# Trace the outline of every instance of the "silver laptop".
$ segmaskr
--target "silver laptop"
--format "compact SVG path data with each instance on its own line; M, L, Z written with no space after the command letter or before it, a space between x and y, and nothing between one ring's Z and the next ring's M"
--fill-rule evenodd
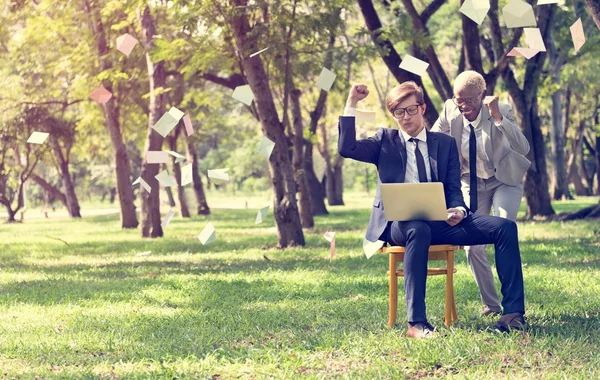
M388 221L404 221L417 220L440 221L447 220L446 204L443 184L439 182L431 183L387 183L381 184L381 193L385 216Z

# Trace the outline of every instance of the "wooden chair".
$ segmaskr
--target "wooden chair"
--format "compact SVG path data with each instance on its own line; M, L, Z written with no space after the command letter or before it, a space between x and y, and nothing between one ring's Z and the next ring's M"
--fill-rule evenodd
M453 274L457 271L454 267L454 259L455 251L463 247L448 245L432 245L429 250L428 260L439 260L446 261L446 268L428 268L427 276L442 275L446 275L445 312L444 323L448 328L457 318L453 280ZM396 323L398 299L398 277L404 276L404 271L398 268L398 263L403 262L405 251L405 247L397 246L381 247L380 252L389 254L389 316L388 325L391 329Z

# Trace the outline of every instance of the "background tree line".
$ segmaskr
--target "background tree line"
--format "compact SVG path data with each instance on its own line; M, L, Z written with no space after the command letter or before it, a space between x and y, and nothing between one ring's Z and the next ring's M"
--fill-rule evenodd
M314 227L313 216L327 214L327 207L343 204L343 190L349 188L372 189L377 181L374 169L345 161L336 153L337 123L351 82L365 82L375 91L364 106L377 111L377 124L360 126L365 135L373 134L377 127L394 125L385 110L385 95L392 85L414 79L426 89L427 123L433 124L445 99L451 98L454 75L468 68L484 74L489 91L512 103L518 122L532 147L527 157L533 162L525 178L525 197L528 218L575 218L600 216L600 205L556 217L550 200L600 194L600 79L596 65L600 57L598 4L592 0L575 0L561 4L533 6L547 49L529 60L506 56L513 47L524 46L522 28L507 29L501 11L506 2L490 0L490 10L481 27L459 13L460 1L371 0L203 1L78 0L66 2L0 0L0 129L0 200L12 221L27 204L61 202L72 217L81 217L80 200L100 198L118 202L122 228L139 228L143 237L162 237L160 197L184 217L211 213L205 186L224 191L271 192L279 246L304 245L303 229ZM173 161L166 164L147 164L147 150L170 150L182 153L193 166L194 186L162 188L153 177L165 168L179 181L181 167ZM165 139L150 128L173 106L190 115L196 132L189 137L181 121ZM423 78L398 68L407 53L431 64ZM581 17L588 42L575 54L568 27ZM116 38L127 32L140 41L128 57L116 50ZM208 169L229 167L232 180L226 185L213 184L206 175ZM255 97L250 107L231 98L234 88L249 84ZM324 66L338 75L329 92L314 86ZM276 144L269 161L260 156L255 147L264 135ZM97 104L87 97L100 84L114 95L106 104ZM35 146L25 142L33 130L51 133L45 145ZM149 193L131 184L141 175L155 190Z

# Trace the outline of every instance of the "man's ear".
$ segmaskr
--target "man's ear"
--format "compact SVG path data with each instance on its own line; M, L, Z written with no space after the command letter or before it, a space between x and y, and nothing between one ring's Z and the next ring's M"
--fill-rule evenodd
M422 104L422 110L421 115L423 116L425 112L426 108L426 104Z

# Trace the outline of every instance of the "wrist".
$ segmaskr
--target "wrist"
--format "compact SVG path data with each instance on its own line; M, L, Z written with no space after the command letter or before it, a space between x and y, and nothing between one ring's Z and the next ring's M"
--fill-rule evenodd
M346 107L352 108L356 108L358 101L354 99L348 98L346 103Z

